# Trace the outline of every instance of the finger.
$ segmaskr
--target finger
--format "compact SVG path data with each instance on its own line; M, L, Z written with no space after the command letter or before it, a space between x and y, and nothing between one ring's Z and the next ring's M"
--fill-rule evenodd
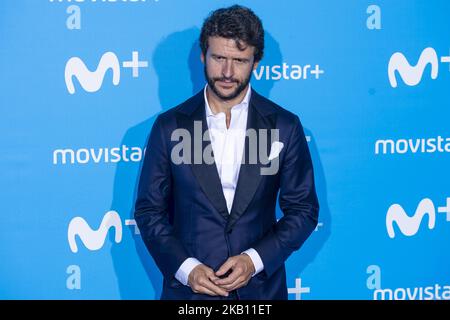
M215 282L215 281L220 279L220 278L216 276L213 270L212 269L206 273L209 279L213 282Z
M222 288L224 288L228 291L232 291L237 289L243 286L247 283L247 279L243 278L244 277L239 277L236 281L229 285L222 286Z
M242 269L240 268L235 268L228 276L228 277L215 281L216 284L220 286L229 285L235 282L243 273Z
M234 262L235 263L233 259L229 258L219 269L215 274L220 277L221 276L225 274L230 269L234 266Z
M201 285L202 286L208 290L213 292L217 295L226 296L228 296L228 292L222 288L218 286L217 286L212 282L207 279L203 281Z
M208 295L212 296L216 296L218 295L214 292L205 287L201 286L199 287L198 288L198 289L196 293L208 294Z

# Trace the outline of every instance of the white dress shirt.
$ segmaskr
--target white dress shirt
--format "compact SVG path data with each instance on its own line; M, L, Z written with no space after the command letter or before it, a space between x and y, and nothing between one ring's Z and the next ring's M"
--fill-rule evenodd
M250 84L243 100L238 104L231 108L231 116L229 129L226 126L226 116L224 112L214 114L210 108L207 97L207 84L204 89L204 94L206 118L211 140L215 162L221 182L223 192L229 214L231 210L238 179L241 162L244 150L245 136L248 113L248 108L251 92ZM188 285L188 279L189 273L198 265L202 263L195 258L191 257L184 261L174 276L184 285ZM243 252L249 255L255 267L255 272L253 276L265 269L263 263L259 255L255 249L251 248Z

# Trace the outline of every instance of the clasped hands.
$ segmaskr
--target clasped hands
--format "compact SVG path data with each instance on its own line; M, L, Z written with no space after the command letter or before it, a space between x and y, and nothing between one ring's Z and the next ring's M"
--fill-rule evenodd
M215 272L210 268L203 264L196 266L190 273L188 279L188 284L195 293L207 294L213 296L228 296L229 292L244 286L248 283L255 270L255 268L251 259L246 253L228 258L226 262ZM219 278L225 274L231 269L231 273L225 278Z

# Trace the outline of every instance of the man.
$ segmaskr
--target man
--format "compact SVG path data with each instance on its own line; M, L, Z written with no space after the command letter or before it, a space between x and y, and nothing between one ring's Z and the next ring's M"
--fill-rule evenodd
M201 56L207 81L205 89L178 106L158 116L152 128L142 169L135 209L135 218L146 246L164 276L162 299L287 299L286 277L284 263L291 253L299 248L316 227L319 207L314 184L313 168L303 129L298 117L256 93L249 84L252 72L257 66L263 55L264 45L264 31L260 20L250 9L236 5L232 7L216 10L205 21L200 34ZM283 217L277 222L275 211L277 192Z

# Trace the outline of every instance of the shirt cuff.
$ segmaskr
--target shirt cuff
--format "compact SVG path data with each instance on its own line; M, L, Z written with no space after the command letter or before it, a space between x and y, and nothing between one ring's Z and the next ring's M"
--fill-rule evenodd
M255 268L255 271L252 277L264 270L264 265L260 257L260 256L256 250L252 248L248 249L241 253L243 253L247 254L251 259Z
M190 273L190 272L198 265L202 263L195 258L190 257L185 260L181 265L177 271L174 277L184 285L189 286L188 283L188 277Z

